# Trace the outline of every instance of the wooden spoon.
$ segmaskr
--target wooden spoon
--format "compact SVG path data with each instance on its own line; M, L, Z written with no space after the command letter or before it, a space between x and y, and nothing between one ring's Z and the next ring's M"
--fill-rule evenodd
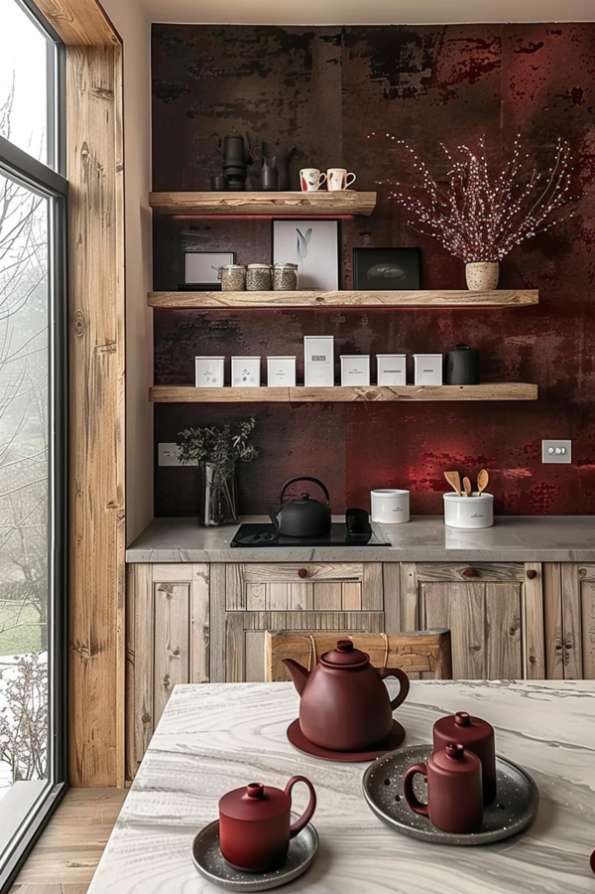
M458 496L462 496L461 485L461 480L460 475L458 471L445 471L444 476L446 480L454 490Z
M489 481L489 475L487 469L482 469L479 473L477 479L477 486L478 494L480 495L484 492L488 485Z
M469 477L465 476L463 479L463 486L465 493L466 497L471 497L472 495L472 486Z

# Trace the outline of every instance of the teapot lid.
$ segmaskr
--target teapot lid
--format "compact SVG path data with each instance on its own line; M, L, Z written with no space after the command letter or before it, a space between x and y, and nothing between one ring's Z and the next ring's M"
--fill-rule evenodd
M290 796L276 787L266 786L261 783L251 783L244 787L233 790L225 794L219 801L219 814L235 820L250 821L261 821L275 818L284 814L290 807Z
M435 731L445 738L451 739L457 742L462 742L468 745L485 739L493 735L493 728L487 721L463 711L458 711L454 714L441 717L434 724Z
M338 641L335 649L325 653L321 656L320 661L324 666L338 668L359 668L369 664L369 655L361 650L356 649L352 641L347 639L343 639Z

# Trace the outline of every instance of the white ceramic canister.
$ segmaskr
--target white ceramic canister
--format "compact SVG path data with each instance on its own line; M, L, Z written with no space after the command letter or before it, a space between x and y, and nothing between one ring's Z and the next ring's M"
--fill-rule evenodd
M375 489L371 491L371 521L386 524L398 524L408 522L410 518L410 506L409 491L404 489Z
M446 526L467 529L478 529L493 526L493 495L486 493L480 495L476 493L469 497L465 496L459 496L455 493L450 492L443 495L444 503L444 522Z

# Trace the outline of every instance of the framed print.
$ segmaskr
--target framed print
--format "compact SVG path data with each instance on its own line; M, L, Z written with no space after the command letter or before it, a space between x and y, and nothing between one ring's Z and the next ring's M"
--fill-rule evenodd
M338 220L286 220L273 220L273 263L295 263L298 268L298 281L300 289L335 290L339 289L339 237Z
M378 290L418 290L421 286L421 253L419 248L407 248L389 247L385 248L365 247L354 247L353 252L353 279L354 289L369 291Z
M236 252L188 251L184 254L184 273L185 285L216 290L220 287L219 270L223 265L236 263Z

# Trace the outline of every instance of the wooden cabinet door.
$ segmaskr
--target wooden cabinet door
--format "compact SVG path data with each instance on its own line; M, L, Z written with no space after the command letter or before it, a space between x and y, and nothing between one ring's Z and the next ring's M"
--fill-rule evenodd
M205 682L209 680L209 566L194 564L149 565L135 564L128 567L127 618L127 767L128 779L133 776L174 686L178 683Z
M472 564L442 563L402 563L397 574L395 569L385 565L384 582L385 610L388 632L441 627L450 629L453 663L454 678L485 679L539 678L544 676L544 666L542 575L540 566L517 563L476 563Z
M545 595L548 677L559 679L595 679L595 565L568 563L548 563L545 567Z

